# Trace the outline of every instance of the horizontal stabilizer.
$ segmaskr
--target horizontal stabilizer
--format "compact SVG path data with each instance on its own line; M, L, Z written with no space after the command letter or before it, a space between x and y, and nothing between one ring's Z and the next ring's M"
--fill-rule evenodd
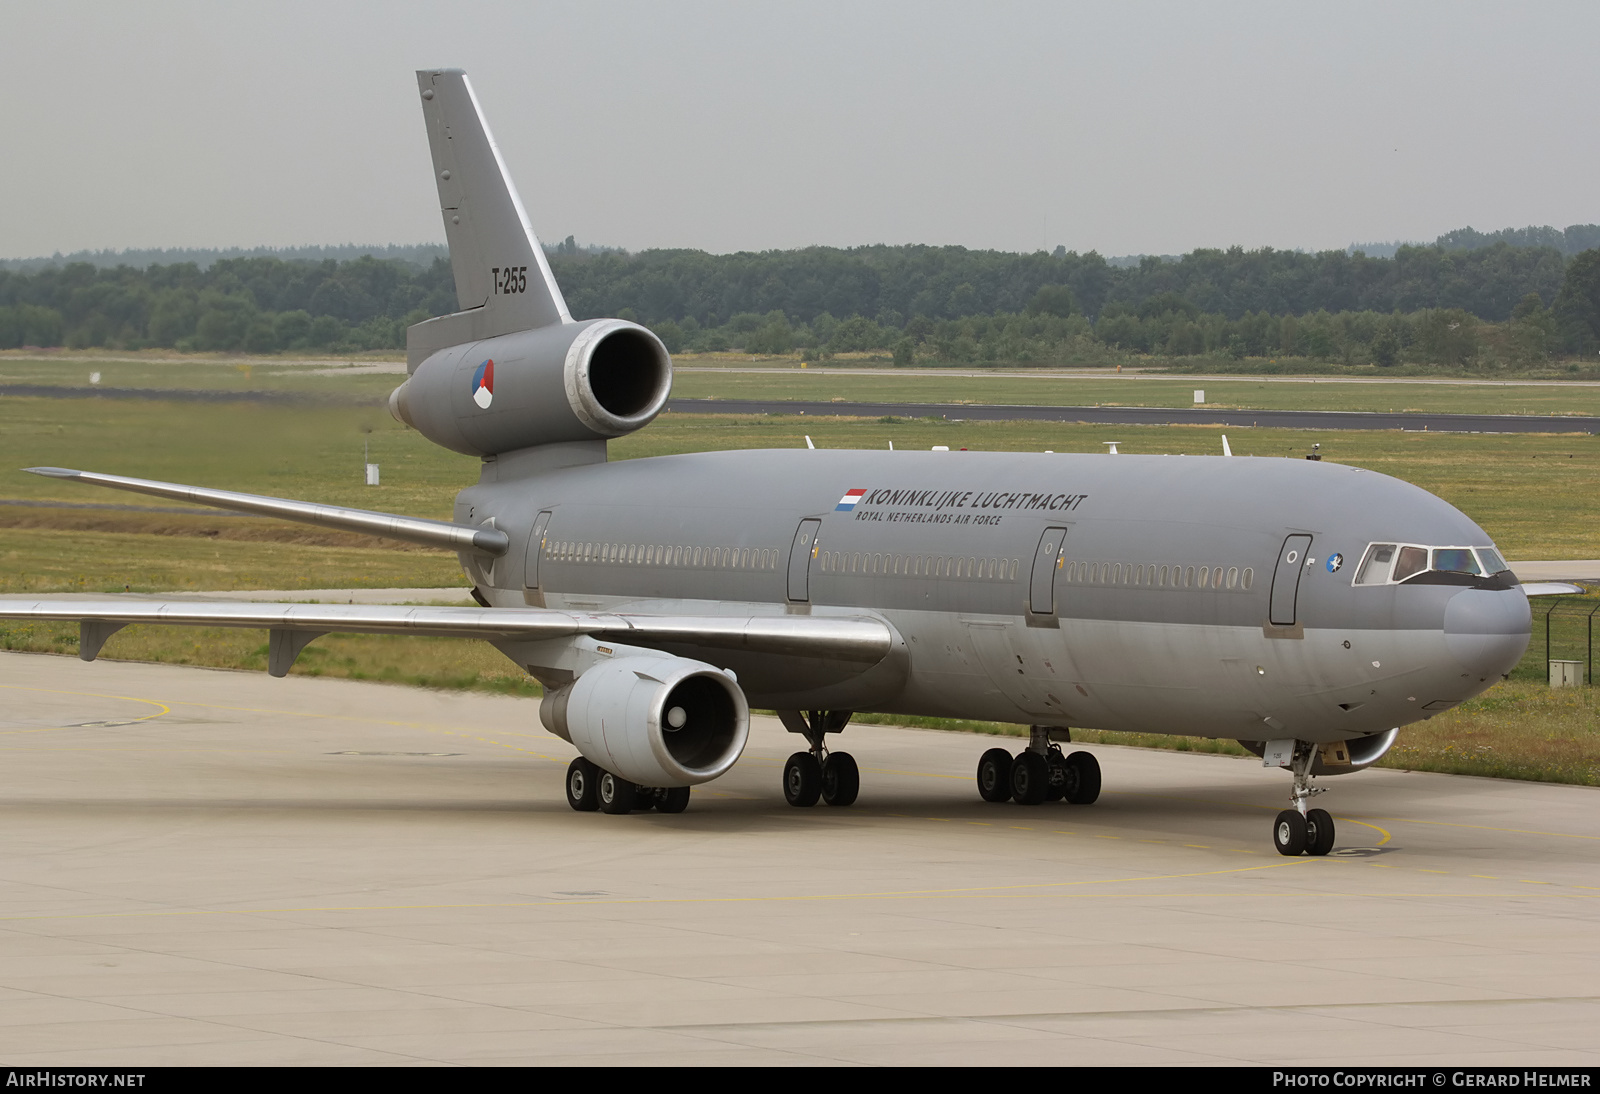
M149 480L52 467L25 468L30 473L61 479L66 479L219 508L492 557L503 556L510 548L509 536L495 528L472 528L440 521Z
M647 647L678 645L834 660L865 665L876 664L889 654L895 637L887 624L873 617L783 616L664 616L584 613L545 609L364 605L111 600L0 600L0 619L22 621L78 621L85 635L102 641L122 625L141 624L255 628L273 631L272 672L281 676L309 639L325 633L369 633L527 642L587 636Z

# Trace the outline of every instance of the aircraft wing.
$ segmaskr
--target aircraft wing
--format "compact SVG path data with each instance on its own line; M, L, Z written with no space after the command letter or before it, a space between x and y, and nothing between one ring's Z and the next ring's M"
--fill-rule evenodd
M706 616L585 613L551 609L315 604L40 599L0 601L0 621L74 621L80 624L80 659L93 661L108 638L127 624L144 624L254 628L270 630L269 673L283 677L308 641L332 632L392 634L528 642L584 636L647 647L676 644L851 662L867 669L890 653L895 636L888 624L873 616L781 615Z
M1521 587L1526 596L1531 597L1583 594L1586 590L1580 586L1564 582L1522 582Z
M31 474L113 488L197 504L365 534L491 557L503 556L511 547L505 532L489 527L469 527L442 521L151 480L55 467L24 468Z

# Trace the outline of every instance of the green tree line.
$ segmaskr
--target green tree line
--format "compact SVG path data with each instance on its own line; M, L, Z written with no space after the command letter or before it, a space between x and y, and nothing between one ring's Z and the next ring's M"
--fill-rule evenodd
M766 354L884 351L906 360L1057 363L1104 358L1107 348L1133 354L1309 357L1361 363L1528 363L1556 355L1600 353L1600 249L1568 258L1551 246L1402 247L1392 259L1334 252L1197 250L1172 262L1150 257L1129 268L1113 267L1095 253L1021 254L926 246L835 248L723 255L677 249L629 253L578 248L570 238L551 252L552 266L575 316L616 315L649 324L674 351L735 349ZM443 258L424 266L367 258L307 262L258 257L134 269L77 263L30 273L0 270L0 346L145 347L256 352L402 348L406 325L456 308L452 272Z

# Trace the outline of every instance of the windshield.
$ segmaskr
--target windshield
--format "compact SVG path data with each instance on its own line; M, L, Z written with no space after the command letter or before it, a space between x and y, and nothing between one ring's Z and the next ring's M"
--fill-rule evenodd
M1432 568L1440 571L1477 574L1482 572L1472 550L1465 548L1440 548L1434 550Z
M1435 547L1387 543L1370 543L1353 578L1353 585L1376 585L1400 583L1427 572L1455 573L1481 577L1498 574L1509 569L1502 556L1493 547Z

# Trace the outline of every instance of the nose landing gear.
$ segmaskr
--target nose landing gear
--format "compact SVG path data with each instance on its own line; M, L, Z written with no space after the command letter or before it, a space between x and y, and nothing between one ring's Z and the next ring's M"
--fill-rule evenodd
M1297 740L1281 744L1292 746L1288 749L1275 748L1280 742L1269 743L1264 764L1272 767L1274 756L1289 752L1287 764L1279 760L1277 765L1290 767L1294 779L1291 795L1292 808L1280 812L1273 824L1273 843L1279 854L1292 857L1303 853L1318 856L1326 855L1334 848L1335 826L1330 814L1319 808L1308 809L1306 803L1312 796L1325 792L1326 788L1313 785L1310 772L1318 756L1318 746L1314 743Z
M832 806L847 806L856 802L860 787L859 768L852 756L844 752L829 752L825 742L826 734L842 732L852 716L852 711L777 711L786 730L803 735L810 746L807 751L793 753L784 764L783 781L785 799L795 807L812 807L820 800Z

